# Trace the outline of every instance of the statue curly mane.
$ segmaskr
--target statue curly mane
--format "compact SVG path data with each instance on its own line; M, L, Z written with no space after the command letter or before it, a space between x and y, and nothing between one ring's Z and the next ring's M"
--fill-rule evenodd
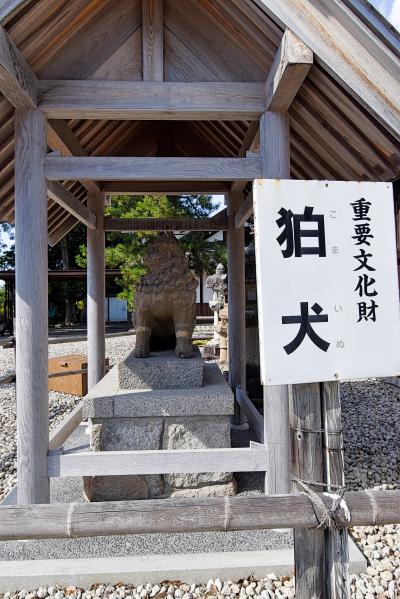
M198 284L194 275L190 272L187 259L174 238L162 236L155 239L148 245L144 259L148 272L142 276L136 287L135 300L136 344L135 353L136 357L145 357L149 355L150 349L150 342L155 339L167 339L172 337L175 348L175 352L179 357L186 358L192 356L192 338L196 317L196 288Z
M137 287L137 292L146 293L160 292L166 289L170 291L174 289L196 289L198 284L196 278L189 270L187 258L179 247L174 239L166 237L159 237L149 244L144 260L148 270L146 274L142 276Z

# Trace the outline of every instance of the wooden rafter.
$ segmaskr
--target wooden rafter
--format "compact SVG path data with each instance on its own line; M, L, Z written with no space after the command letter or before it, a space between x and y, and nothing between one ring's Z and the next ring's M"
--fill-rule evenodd
M3 27L0 26L0 90L13 106L17 108L34 108L37 104L37 82L36 77L24 58L7 34Z
M62 207L90 229L96 229L96 215L92 212L77 199L74 194L70 192L67 188L57 181L47 181L47 194L52 200Z
M382 44L377 36L340 0L319 0L316 4L315 0L253 0L273 18L294 32L315 53L316 61L324 66L336 81L342 85L399 140L400 138L400 83L398 75L399 63L398 57Z

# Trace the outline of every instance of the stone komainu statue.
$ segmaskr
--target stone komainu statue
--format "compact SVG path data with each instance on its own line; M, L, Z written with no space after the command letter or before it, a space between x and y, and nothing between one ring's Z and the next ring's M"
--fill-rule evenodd
M160 236L150 243L144 258L144 262L147 268L147 273L141 277L135 291L135 312L136 344L135 355L139 358L148 356L150 352L150 340L155 337L159 339L171 338L175 333L176 341L175 351L178 357L186 358L192 356L192 336L194 329L196 317L196 290L198 283L195 277L189 270L187 259L174 238L165 236Z

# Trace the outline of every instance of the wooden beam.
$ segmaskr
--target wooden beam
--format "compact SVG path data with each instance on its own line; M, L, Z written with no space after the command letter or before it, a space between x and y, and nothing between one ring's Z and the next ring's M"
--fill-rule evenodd
M257 409L254 404L249 398L244 390L239 385L236 390L235 396L240 408L246 416L250 427L252 431L255 435L259 443L264 443L263 417Z
M104 502L16 506L0 506L0 541L46 538L73 538L128 534L168 533L273 529L280 528L316 528L322 515L304 494L278 496L249 496L125 501L117 502ZM400 491L359 491L345 493L345 502L337 511L337 519L342 527L397 524L400 510ZM323 493L318 495L328 509L332 509L332 499ZM349 522L343 505L347 505L350 512Z
M68 190L62 184L57 181L47 181L47 194L51 199L70 213L81 222L85 224L90 229L96 229L96 215L92 212L84 205Z
M198 181L188 182L182 181L168 182L150 181L146 182L136 181L106 181L101 184L101 191L104 193L118 195L122 194L145 195L185 195L208 194L225 194L229 189L229 183L217 181L212 182L204 181Z
M48 180L85 180L89 179L102 180L173 181L196 181L200 180L215 181L249 180L261 177L261 163L259 158L151 158L103 157L57 157L47 156L45 160L45 175Z
M37 104L37 82L36 77L24 58L10 38L2 26L0 26L0 91L15 108L35 108Z
M393 53L374 33L369 24L366 24L341 0L269 0L253 0L260 7L282 26L290 29L314 52L316 62L324 67L337 82L341 85L396 137L400 140L400 110L399 99L400 95L399 64L398 54Z
M47 200L43 163L46 150L45 121L43 113L36 109L17 109L15 115L15 193L16 285L15 289L16 301L16 384L17 406L18 504L47 503L50 495L49 482L47 477L48 421L48 311Z
M163 48L164 42L163 38L164 18L164 0L142 0L142 36L143 70L143 81L163 81L163 65L164 55Z
M106 217L104 220L104 230L107 231L172 231L222 231L228 229L228 222L226 217L208 218L195 218L191 219L187 218L120 218Z
M253 195L251 192L246 199L241 205L235 216L235 228L238 229L242 227L253 213Z
M249 448L238 448L171 450L152 450L89 452L74 452L63 454L59 452L50 453L48 457L48 472L50 477L121 475L168 474L178 473L266 471L266 453L264 447L256 445Z
M265 108L265 89L262 83L254 83L208 82L210 83L113 81L83 80L72 81L62 80L58 81L40 81L40 100L39 105L49 119L99 119L132 120L237 120L258 121Z
M80 143L65 121L59 120L51 120L47 122L47 141L50 148L54 151L60 151L62 155L67 157L80 156L87 156L87 152ZM91 180L81 180L80 182L87 191L91 193L100 193L100 189L96 182Z
M284 34L280 45L276 54L266 82L266 109L271 111L282 112L288 111L296 95L308 73L313 63L313 52L294 34L290 30L286 30Z

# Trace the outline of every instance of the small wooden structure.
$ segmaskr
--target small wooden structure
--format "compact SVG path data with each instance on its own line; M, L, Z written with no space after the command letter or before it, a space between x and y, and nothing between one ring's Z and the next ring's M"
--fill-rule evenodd
M363 0L124 0L117 1L5 0L0 6L0 219L16 224L16 291L18 430L18 504L24 508L1 507L0 537L20 536L22 514L39 517L35 536L60 534L58 508L32 505L49 502L49 475L71 472L72 462L89 458L48 453L47 346L47 244L55 245L79 220L88 227L88 373L90 389L104 374L104 242L106 230L135 230L150 223L108 221L103 212L105 194L126 193L224 193L227 199L228 221L179 223L179 229L228 229L230 383L234 390L241 386L240 403L245 406L245 354L244 223L252 211L251 182L257 178L281 178L392 181L400 175L400 46L399 35ZM291 471L300 478L332 484L342 482L340 415L337 384L266 388L264 404L264 445L246 450L215 450L184 460L192 468L267 470L266 493L291 493ZM317 524L306 499L295 495L280 499L230 499L229 510L236 511L235 528L252 528L262 521L261 515L285 508L283 526L294 526L297 514L300 530L296 532L296 597L347 597L346 529L303 531ZM169 455L158 457L148 452L140 458L119 460L125 474L135 470L166 472L177 465ZM398 494L361 498L383 508L383 522L399 521ZM203 500L206 526L220 528L220 500ZM373 523L376 513L359 508L349 500L353 523ZM99 455L94 468L113 474L109 456ZM182 510L182 501L164 505L174 527L174 509ZM126 531L126 513L120 526L113 520L107 531ZM60 445L71 428L70 418L56 439ZM183 528L198 530L201 524L188 518ZM259 510L256 520L246 517L252 509ZM15 533L6 522L17 517ZM43 513L49 518L46 531L43 526ZM143 520L136 531L148 530ZM53 436L49 449L57 446Z

